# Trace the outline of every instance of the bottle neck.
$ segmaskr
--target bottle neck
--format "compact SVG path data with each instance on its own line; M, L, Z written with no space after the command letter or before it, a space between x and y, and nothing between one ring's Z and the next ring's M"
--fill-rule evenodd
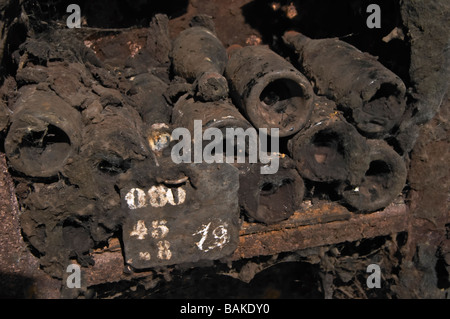
M300 51L306 44L306 43L311 39L306 36L298 32L294 31L289 31L284 34L283 39L286 44L294 48L298 51Z

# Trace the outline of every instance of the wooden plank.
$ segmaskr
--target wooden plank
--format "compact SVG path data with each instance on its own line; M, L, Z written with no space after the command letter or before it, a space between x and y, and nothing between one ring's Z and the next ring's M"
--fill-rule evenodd
M305 225L300 225L278 229L268 226L264 229L260 227L259 232L249 231L243 228L240 238L240 245L233 255L232 259L237 260L243 258L249 258L257 256L270 255L285 252L300 250L308 248L354 241L366 238L370 238L387 235L400 232L407 230L409 222L407 205L403 204L393 204L383 211L370 214L352 214L348 220L337 220L328 222ZM326 211L321 214L327 217L331 217L330 211ZM340 217L344 215L336 215Z

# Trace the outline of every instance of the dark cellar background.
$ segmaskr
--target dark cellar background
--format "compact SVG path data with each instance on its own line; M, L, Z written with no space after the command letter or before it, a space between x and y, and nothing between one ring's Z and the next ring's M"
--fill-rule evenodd
M380 62L400 76L412 93L411 104L418 100L429 105L429 109L417 109L417 131L419 137L412 152L408 153L409 173L405 195L412 219L405 232L386 236L270 256L237 261L232 270L220 263L210 263L190 269L175 268L170 271L156 271L153 277L105 284L89 287L80 297L109 298L431 298L449 298L450 278L450 220L449 213L450 191L449 145L450 97L446 95L448 84L448 66L434 59L442 49L438 44L446 42L448 47L450 5L445 0L437 1L427 6L428 1L378 0L305 0L283 1L243 0L229 1L211 0L133 1L105 0L95 1L79 0L84 28L99 29L146 28L156 13L168 14L172 39L187 26L192 16L199 13L211 15L214 19L218 36L226 47L235 44L245 45L257 40L286 57L288 53L280 38L286 30L297 30L312 38L338 37L364 51L378 57ZM0 73L2 82L8 76L15 76L17 69L11 55L28 36L42 32L56 23L63 26L67 17L66 8L72 1L24 1L0 1L4 42ZM381 264L383 269L382 289L366 289L367 266L374 263ZM382 10L382 29L368 29L366 25L367 14L365 10L370 3L378 3ZM397 26L405 36L386 42L382 40ZM405 22L404 14L412 14L411 4L425 10ZM5 288L0 290L0 297L11 297L11 291ZM18 289L12 296L20 298L29 296ZM417 67L419 60L421 72L411 73L411 66ZM18 17L25 12L27 17L17 22ZM3 191L0 196L8 195Z

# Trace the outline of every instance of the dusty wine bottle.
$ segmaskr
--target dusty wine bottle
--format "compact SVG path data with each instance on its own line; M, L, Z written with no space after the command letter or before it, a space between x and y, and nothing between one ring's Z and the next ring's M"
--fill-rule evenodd
M80 113L51 91L44 91L28 86L12 108L11 125L5 141L5 151L11 167L20 172L32 177L51 177L58 174L70 156L78 151L81 141L82 122Z
M339 192L347 203L358 210L364 212L372 212L386 207L394 201L396 197L400 195L406 183L407 171L404 160L385 142L381 140L369 140L368 143L370 150L368 156L370 163L369 169L365 172L363 180L358 184L350 184L344 183L339 188Z
M63 174L73 185L77 185L85 196L93 196L99 200L108 200L117 196L114 186L119 177L124 174L132 167L133 163L146 160L150 161L150 150L144 135L144 130L141 118L136 110L127 104L120 108L108 106L101 113L98 121L83 128L83 141L78 155L73 157L69 164L64 167ZM103 207L112 207L120 204L111 200L111 204L106 202Z
M284 155L279 155L280 167L276 174L266 175L260 174L260 164L234 164L240 171L239 180L239 190L238 194L240 207L251 219L266 224L272 224L280 222L289 218L299 209L304 197L305 192L305 188L303 180L295 168L295 165L291 159Z
M213 28L206 23L201 24L190 22L193 26L181 32L174 41L172 50L170 54L174 73L193 83L196 89L196 94L198 98L204 101L215 101L225 99L228 95L228 85L227 80L223 77L223 73L228 60L226 50L221 42L217 37ZM196 21L195 16L193 21Z
M60 269L54 265L58 264L65 265L69 263L69 259L76 258L80 262L89 259L87 255L89 248L93 248L93 242L87 227L90 219L96 214L99 214L99 209L95 205L95 201L80 195L79 190L74 186L67 186L61 179L58 183L48 184L34 183L26 198L22 200L20 204L27 208L20 215L20 219L22 227L21 231L28 240L30 245L42 255L39 259L40 267L55 276L60 276ZM84 230L83 235L77 232L72 234L69 238L64 238L68 231L76 224L78 232ZM79 221L84 220L85 224ZM73 254L75 250L78 254Z
M148 73L142 73L132 78L132 82L135 88L136 92L132 97L133 101L135 102L137 111L139 112L145 124L149 126L159 123L169 123L171 116L172 109L167 102L164 96L164 94L169 86L155 75Z
M98 173L102 173L106 176L114 176L126 172L130 167L132 160L141 161L147 158L149 153L149 148L144 137L144 126L137 112L130 106L125 106L121 108L108 107L103 110L102 114L102 121L89 125L85 127L83 135L83 144L80 150L80 154L90 162L90 166L97 168Z
M217 146L216 150L227 150L229 145L234 145L233 152L238 152L239 148L236 142L228 139L227 129L236 129L240 128L245 131L252 126L237 109L234 105L226 101L205 102L194 101L194 99L187 99L186 96L181 98L174 106L172 122L174 126L188 129L195 140L195 132L194 121L201 121L203 132L210 128L216 128L222 131L223 139L222 144ZM247 140L241 151L247 152L249 147ZM201 146L203 151L205 145L197 145L197 148ZM218 153L214 156L221 156ZM202 140L202 136L198 139ZM225 156L225 152L221 155Z
M368 148L365 138L350 124L346 122L342 114L336 111L336 104L324 97L317 96L314 103L315 107L310 122L309 127L300 132L288 142L288 146L291 156L295 160L298 170L303 177L312 181L319 182L327 182L348 181L359 182L370 165L367 158Z
M283 58L265 46L253 46L230 50L230 58L225 73L230 85L230 90L233 101L244 113L256 128L279 128L279 137L285 137L293 135L302 129L308 121L312 110L312 100L313 92L308 80L288 62Z
M338 39L325 39L313 40L297 32L289 31L283 37L285 43L293 48L298 56L298 60L304 72L314 83L320 95L324 95L333 100L350 114L351 120L361 132L370 137L383 137L399 124L406 107L406 87L402 80L373 57L360 51L352 45Z
M251 125L237 109L234 105L226 101L209 102L205 103L196 101L185 97L180 98L174 107L172 121L175 126L188 128L189 130L193 130L194 120L201 120L206 127L213 127L221 129L224 128L236 128L240 127L246 129L252 127Z
M163 150L170 144L170 122L172 114L172 108L169 104L165 96L169 86L163 81L161 79L150 73L142 73L132 78L131 80L136 91L132 98L135 104L137 110L141 116L145 127L145 135L151 149L156 155L160 155Z

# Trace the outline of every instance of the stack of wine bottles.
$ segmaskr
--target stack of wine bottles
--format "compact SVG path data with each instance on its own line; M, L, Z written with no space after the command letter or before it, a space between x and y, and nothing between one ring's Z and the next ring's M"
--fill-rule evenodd
M18 191L19 202L26 212L22 215L23 232L42 257L43 268L53 269L55 261L74 257L89 264L88 250L106 241L126 224L129 230L127 241L144 239L151 232L137 216L159 216L161 221L145 220L148 228L154 223L153 238L160 237L156 245L164 248L164 265L169 264L173 252L187 250L180 246L171 248L168 240L173 233L180 245L192 241L192 233L184 234L182 229L189 229L202 239L195 244L202 254L173 258L178 262L223 257L216 249L229 253L238 245L239 213L244 212L248 220L271 224L287 219L299 209L306 194L312 197L315 186L327 185L326 189L335 194L331 197L359 212L372 212L388 207L404 189L407 171L404 160L386 141L391 141L404 118L406 103L406 88L401 79L369 55L338 39L313 40L299 33L287 32L283 39L297 57L293 64L266 46L233 47L228 53L216 34L210 18L202 16L194 19L191 27L178 35L164 60L172 63L150 65L152 50L144 48L138 57L124 64L122 70L104 65L84 44L66 35L70 30L54 32L25 42L16 54L21 58L16 78L18 93L7 105L1 104L2 124L5 134L4 148ZM228 128L278 130L284 151L267 149L280 164L276 174L261 175L261 163L235 163L219 173L229 176L220 178L217 170L201 172L202 165L175 164L171 160L172 130L179 127L194 131L194 120L202 120L204 130L216 128L224 131ZM128 262L142 268L158 265L153 253L138 251L140 244L126 242L134 258L141 258L138 263ZM187 195L204 203L183 200L196 214L184 209L182 215L176 214L178 202L173 196L187 193ZM169 37L167 21L158 17L158 37ZM150 207L146 201L150 193L142 195L141 189L153 189ZM208 247L205 242L209 238L217 238ZM157 215L146 212L157 209ZM237 184L231 188L224 182Z
M406 168L404 160L386 141L391 141L403 119L406 106L406 88L401 79L371 56L338 39L312 40L299 33L287 32L283 39L296 56L295 66L266 46L232 47L228 50L229 61L224 61L225 50L213 32L205 27L197 26L189 30L182 32L175 41L173 65L175 73L194 83L205 74L217 74L216 79L224 75L228 82L231 100L222 97L223 102L214 104L202 103L192 94L191 101L184 99L176 105L173 118L175 124L180 125L206 119L208 124L218 125L227 113L232 122L225 125L246 129L250 124L256 128L278 128L280 136L287 144L286 160L291 160L300 176L281 177L279 182L269 183L263 177L250 173L252 168L241 166L240 201L243 209L251 219L266 223L274 223L287 218L298 208L298 197L303 197L303 186L295 187L297 197L288 195L284 182L303 184L303 178L310 185L330 185L322 188L334 192L332 197L360 212L371 212L385 208L400 195L406 183ZM272 196L271 205L264 204L268 195ZM247 204L249 193L253 194L252 205ZM231 101L245 118L237 115ZM287 193L277 198L274 193ZM286 171L281 170L276 174L282 176ZM228 90L220 86L219 93ZM289 207L288 212L280 207Z

